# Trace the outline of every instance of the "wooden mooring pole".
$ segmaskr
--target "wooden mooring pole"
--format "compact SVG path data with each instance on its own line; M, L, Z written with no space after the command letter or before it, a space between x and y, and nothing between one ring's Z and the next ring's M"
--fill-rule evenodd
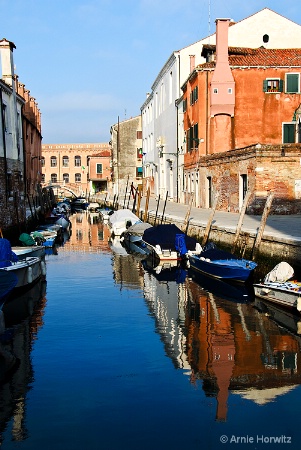
M144 214L144 218L143 221L146 222L147 222L148 212L149 201L150 193L150 188L148 188L147 192L146 201Z
M218 192L215 197L215 201L210 215L208 221L206 229L204 234L202 243L203 247L205 246L208 240L213 219L218 202L219 196L219 192Z
M192 205L194 198L194 192L192 192L190 199L189 206L185 216L184 222L184 226L185 234L187 234L189 225L189 221L191 212Z
M271 191L268 197L266 202L261 221L257 234L253 248L252 253L252 260L254 261L256 258L262 238L267 219L271 208L274 195Z
M166 196L163 209L161 221L161 225L163 222L164 216L167 202L168 196L168 190L166 193Z
M237 244L240 234L246 209L250 199L251 195L251 191L247 191L243 203L240 213L239 220L237 226L236 232L233 243L232 248L232 253L234 253L236 249Z
M156 226L157 216L158 214L158 210L160 201L160 195L159 193L157 204L156 211L155 215L154 226Z

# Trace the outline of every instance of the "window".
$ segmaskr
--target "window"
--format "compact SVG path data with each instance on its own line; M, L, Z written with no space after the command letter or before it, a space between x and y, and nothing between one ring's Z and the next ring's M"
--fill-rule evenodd
M97 163L96 166L96 173L98 174L102 174L103 172L103 165L101 163Z
M286 123L284 124L283 125L283 143L295 143L295 123Z
M187 110L187 99L184 99L183 102L183 112L184 114Z
M196 86L192 91L190 94L190 105L193 105L198 99L198 86Z
M232 94L232 88L228 88L228 94Z
M53 183L57 183L57 174L56 173L52 173L51 176L51 182Z
M41 174L41 183L45 183L45 174Z
M75 156L74 159L74 163L75 167L80 167L81 165L81 157L79 156Z
M6 133L8 130L8 124L7 119L8 121L7 112L7 108L6 104L3 103L2 106L2 114L4 126L5 127L4 130Z
M283 92L283 80L279 79L267 79L263 80L263 91L268 93L273 92Z
M287 73L286 76L286 93L299 93L300 91L300 74L298 73Z
M214 88L213 91L214 94L218 94L218 88Z
M137 159L142 159L143 153L142 148L137 148Z
M69 183L69 174L68 173L64 173L63 176L63 180L65 183Z
M40 161L41 163L41 167L44 167L45 165L45 157L41 157Z
M76 173L75 176L75 182L81 182L81 174L80 173Z
M137 167L136 170L136 177L137 177L141 178L143 174L143 170L142 167Z
M55 156L51 156L50 161L51 168L52 167L57 167L57 157Z
M63 156L62 163L63 167L68 167L69 165L69 157L67 156Z
M199 145L198 138L198 124L194 124L188 131L188 151L191 151L198 148L198 143Z
M137 131L137 139L142 139L142 131Z

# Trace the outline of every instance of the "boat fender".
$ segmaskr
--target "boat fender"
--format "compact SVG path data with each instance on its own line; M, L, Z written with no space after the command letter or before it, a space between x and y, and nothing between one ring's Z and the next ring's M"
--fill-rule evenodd
M210 262L211 261L210 258L206 258L205 260L206 262Z
M301 298L300 296L297 300L297 309L300 313L301 309Z
M41 261L41 272L44 277L46 274L46 265L44 261Z
M205 258L204 257L200 257L200 260L205 261Z
M300 320L297 324L297 334L299 334L300 336L301 332L301 323Z
M27 272L27 280L28 284L32 283L33 279L33 272L31 267L28 267Z

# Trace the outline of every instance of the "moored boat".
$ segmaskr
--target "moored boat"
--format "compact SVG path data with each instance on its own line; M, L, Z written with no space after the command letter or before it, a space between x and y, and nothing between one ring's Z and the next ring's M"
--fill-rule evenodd
M136 223L141 222L141 221L138 216L135 215L131 210L127 209L122 209L115 211L113 214L109 216L108 224L111 231L111 235L114 236L121 236L128 228Z
M257 263L243 258L240 258L231 253L219 249L212 243L211 243L198 254L189 254L188 258L190 267L191 269L215 278L226 280L230 280L238 282L245 282L249 280L254 271L257 266Z
M14 246L12 247L12 251L16 254L19 260L23 259L27 257L33 257L31 256L42 258L45 256L45 247L40 245L34 245L30 246Z
M295 280L291 280L294 274L293 268L287 262L278 263L273 270L267 274L262 283L254 283L254 292L256 297L261 298L265 300L299 312L301 312L301 282Z
M180 228L173 224L163 224L145 229L142 239L151 253L160 260L177 260L186 259L188 254L193 254L201 251L201 247L197 240L184 234Z
M19 261L16 254L12 251L10 242L2 237L0 240L0 272L7 274L14 274L17 279L14 289L26 287L37 280L43 275L46 275L46 267L45 262L38 257L27 257Z

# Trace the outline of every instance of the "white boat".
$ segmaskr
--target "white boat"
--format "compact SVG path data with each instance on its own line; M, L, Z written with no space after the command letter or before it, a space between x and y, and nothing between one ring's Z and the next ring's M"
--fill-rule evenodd
M281 262L270 272L268 273L263 282L254 284L254 293L256 297L261 298L265 300L291 309L301 313L301 282L295 281L289 281L293 276L294 272L292 267L287 262Z
M9 265L0 268L0 270L9 273L14 273L17 277L17 283L15 288L19 288L26 287L34 282L39 279L42 275L45 276L46 274L46 267L45 262L38 257L27 257L22 260L15 262L13 262Z
M45 246L37 245L33 245L31 246L14 246L12 247L12 251L17 255L19 260L23 259L27 257L33 257L31 256L43 258L45 255Z
M128 228L136 223L141 222L142 222L131 210L127 209L121 209L116 211L109 217L108 224L111 231L111 235L116 236L121 236L121 234L125 232Z
M132 242L130 243L138 242L142 241L142 237L144 233L145 230L152 227L152 225L148 223L140 221L129 227L122 235L122 239L126 242Z

